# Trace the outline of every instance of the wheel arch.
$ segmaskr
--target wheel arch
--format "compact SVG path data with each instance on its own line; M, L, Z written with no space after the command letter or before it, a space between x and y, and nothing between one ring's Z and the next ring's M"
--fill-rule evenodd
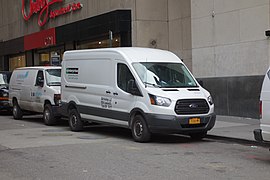
M12 106L16 100L18 103L18 101L16 97L13 97L12 100Z
M67 106L67 112L68 112L72 109L76 109L77 111L78 107L77 109L77 105L74 101L70 101Z
M51 103L47 98L44 102L44 107L46 104L50 104L51 106Z
M142 109L138 108L134 108L130 113L129 123L128 124L129 128L131 128L132 122L134 118L136 115L141 115L145 120L147 124L147 122L145 113Z

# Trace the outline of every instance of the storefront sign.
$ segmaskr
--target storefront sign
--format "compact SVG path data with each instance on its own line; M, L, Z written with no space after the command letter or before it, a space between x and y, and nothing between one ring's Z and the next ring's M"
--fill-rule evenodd
M61 15L75 11L80 9L84 6L80 3L72 3L68 5L57 10L51 10L50 12L50 7L54 4L63 2L63 0L22 0L22 12L23 18L27 21L31 18L33 14L35 14L39 13L38 20L39 27L40 26L42 26L46 24L49 18L54 18Z
M24 36L24 49L27 50L35 49L40 48L44 48L46 47L55 45L56 43L55 28L51 28L51 29L44 30L39 32Z
M59 66L60 64L60 55L56 55L58 56L52 56L51 59L51 65L55 66Z

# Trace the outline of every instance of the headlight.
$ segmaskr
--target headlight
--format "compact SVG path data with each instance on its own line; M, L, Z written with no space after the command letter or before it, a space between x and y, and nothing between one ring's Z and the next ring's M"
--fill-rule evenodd
M9 96L8 93L3 93L2 96L4 97L8 97Z
M213 102L213 100L211 96L211 94L207 99L210 105L211 105L215 104Z
M154 105L169 107L171 103L171 100L168 98L157 96L149 94L151 104Z

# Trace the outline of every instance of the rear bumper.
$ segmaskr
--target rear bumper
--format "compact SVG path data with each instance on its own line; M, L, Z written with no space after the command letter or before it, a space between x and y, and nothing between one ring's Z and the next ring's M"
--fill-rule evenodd
M178 134L188 134L206 132L210 130L214 127L215 123L216 117L215 113L212 114L204 116L195 116L197 115L186 117L182 117L167 115L147 114L146 115L146 121L147 121L150 132L154 133L158 133L173 134L173 133ZM189 119L194 117L196 118L200 118L200 123L198 124L189 124Z

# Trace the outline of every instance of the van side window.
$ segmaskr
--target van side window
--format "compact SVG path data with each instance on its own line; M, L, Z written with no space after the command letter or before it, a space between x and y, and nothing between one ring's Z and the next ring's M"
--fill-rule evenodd
M43 71L38 71L37 75L36 82L35 86L43 86L44 82L44 76Z
M134 80L135 82L135 80L128 67L124 64L118 63L117 66L117 84L119 88L126 92L128 92L127 87L128 89L128 83L130 80Z

